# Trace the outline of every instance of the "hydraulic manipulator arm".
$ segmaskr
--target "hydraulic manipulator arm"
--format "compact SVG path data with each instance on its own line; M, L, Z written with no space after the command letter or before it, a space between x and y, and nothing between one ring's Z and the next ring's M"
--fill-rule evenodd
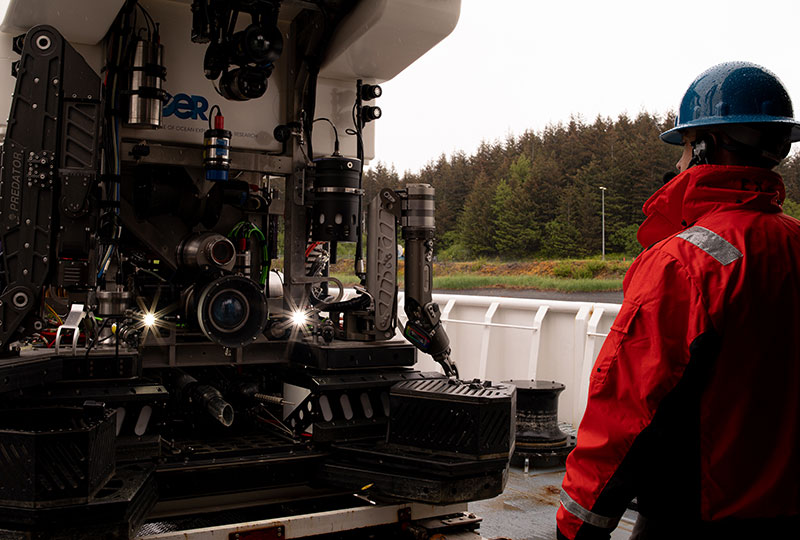
M438 304L432 301L433 242L435 229L434 214L434 188L427 184L409 184L403 200L401 221L403 238L405 242L405 310L408 320L403 332L405 337L420 350L431 355L442 367L447 376L459 377L457 368L450 358L450 341L441 323L441 312Z
M101 80L85 61L53 27L43 25L32 28L24 38L16 74L17 78L6 135L2 148L2 169L0 173L0 271L4 276L5 285L0 285L0 355L7 351L10 342L38 330L36 316L41 304L41 292L44 285L54 282L72 292L86 292L94 287L96 279L95 244L97 207L95 194L98 177L100 124L102 119Z

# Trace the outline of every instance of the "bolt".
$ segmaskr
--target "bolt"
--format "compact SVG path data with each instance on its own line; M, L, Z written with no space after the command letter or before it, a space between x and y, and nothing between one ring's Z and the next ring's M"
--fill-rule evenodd
M26 275L28 274L28 270L26 269L24 269L22 273L24 274L22 275Z
M48 261L48 257L44 256L46 257L42 257L42 262L46 263Z
M58 85L59 81L59 79L58 78L54 78L52 82L53 85Z
M38 104L34 103L33 105L32 103L32 109L36 109L38 108Z
M38 84L40 79L37 77L36 77L33 79L34 83Z
M26 248L26 249L30 247L30 243L26 242L24 244L24 248Z

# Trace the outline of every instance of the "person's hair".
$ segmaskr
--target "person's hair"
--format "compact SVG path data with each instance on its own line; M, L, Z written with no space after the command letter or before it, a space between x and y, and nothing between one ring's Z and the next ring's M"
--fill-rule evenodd
M792 126L756 123L752 124L735 124L711 127L708 132L715 135L716 145L728 151L737 165L751 166L770 169L778 165L782 159L788 155L791 145L790 138ZM709 157L710 161L714 162L713 152ZM698 139L702 136L698 133Z

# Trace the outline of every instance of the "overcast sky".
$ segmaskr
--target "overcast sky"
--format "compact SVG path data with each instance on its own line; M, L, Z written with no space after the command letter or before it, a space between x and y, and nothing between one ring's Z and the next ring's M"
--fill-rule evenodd
M779 75L791 93L797 117L800 109L800 0L703 0L689 1L635 0L462 0L460 21L451 35L383 87L384 93L379 102L384 114L376 125L376 162L393 163L399 172L416 171L431 159L462 149L470 155L483 140L492 141L569 119L575 113L591 123L598 114L615 118L624 111L633 116L644 110L661 114L676 109L683 94L693 79L708 67L726 60L747 60L761 64ZM437 97L430 96L432 87L443 89Z

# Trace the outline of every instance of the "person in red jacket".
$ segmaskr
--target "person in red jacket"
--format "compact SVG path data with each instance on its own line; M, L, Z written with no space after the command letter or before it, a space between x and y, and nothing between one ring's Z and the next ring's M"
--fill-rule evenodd
M753 63L731 62L712 67L693 81L682 101L675 127L660 136L665 142L683 145L684 153L677 165L680 172L643 205L646 218L637 235L645 251L638 256L624 279L624 301L592 370L587 407L578 431L577 446L568 458L557 518L558 539L608 538L633 497L637 497L639 514L632 538L640 540L661 539L800 538L800 222L781 212L785 193L781 177L771 169L788 154L791 142L800 140L800 124L793 117L791 101L782 83L773 73Z

